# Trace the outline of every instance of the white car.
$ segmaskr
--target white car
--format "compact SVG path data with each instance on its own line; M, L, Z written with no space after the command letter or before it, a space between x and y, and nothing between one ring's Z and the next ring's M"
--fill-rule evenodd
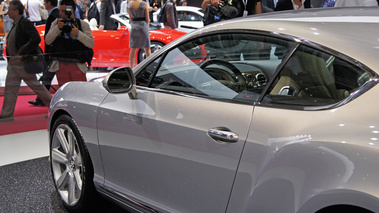
M118 24L118 27L122 26L126 26L129 29L131 29L131 26L129 22L129 15L126 13L117 13L119 14L115 14L111 15L111 18L115 20ZM159 24L154 24L156 23L149 25L149 30L158 30L163 28L164 27Z
M117 13L119 14L115 14L111 15L111 19L112 17L117 23L118 21L118 27L122 26L126 26L129 30L131 27L131 26L129 22L129 15L126 13ZM179 22L179 26L176 30L182 31L187 33L192 31L195 29L200 28L198 27L193 27L195 26L188 24L189 25L185 25L185 24L187 21L185 23L181 25L180 24L182 22ZM150 22L149 29L150 31L155 30L164 29L164 27L163 23L153 22L151 24ZM204 25L202 23L200 27L201 27ZM198 23L197 23L196 26L200 24Z
M191 6L176 6L177 13L179 21L179 27L186 28L193 28L195 29L204 27L203 22L204 12L202 8ZM157 23L157 16L160 12L159 8L153 15L153 21Z

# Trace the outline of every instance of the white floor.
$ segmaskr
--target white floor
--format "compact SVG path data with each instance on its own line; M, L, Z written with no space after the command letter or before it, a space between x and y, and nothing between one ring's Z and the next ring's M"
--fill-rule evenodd
M2 166L14 163L25 161L42 157L45 157L49 155L48 134L47 130L40 130L34 131L0 136L0 166Z

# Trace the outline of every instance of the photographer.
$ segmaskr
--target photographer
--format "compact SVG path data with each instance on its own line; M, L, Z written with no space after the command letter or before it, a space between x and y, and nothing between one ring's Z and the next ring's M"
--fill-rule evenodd
M204 22L204 26L210 24L220 21L248 15L259 14L261 13L261 0L228 0L224 2L220 2L220 0L210 0L210 4L205 5ZM208 0L205 0L202 5L203 8L205 4Z
M241 5L240 5L238 0L231 0L226 3L219 2L221 1L219 0L210 0L211 4L207 4L206 7L204 15L204 26L224 20L231 19L237 17L240 12Z
M49 51L51 55L52 63L48 70L51 72L56 72L58 83L60 87L65 83L71 81L86 81L86 73L91 62L93 54L92 49L94 45L94 41L89 24L75 17L73 13L76 8L76 4L74 0L61 0L59 8L61 18L55 20L52 24L50 30L46 36L45 41L47 45L51 45Z

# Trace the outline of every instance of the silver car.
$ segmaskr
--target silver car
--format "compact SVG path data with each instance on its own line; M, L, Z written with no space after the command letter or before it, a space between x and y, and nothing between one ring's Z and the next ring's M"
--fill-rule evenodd
M339 212L347 210L354 212L379 212L379 88L378 84L379 59L379 8L329 8L281 12L236 19L217 23L192 32L163 47L132 70L126 67L114 69L101 83L85 82L71 82L61 87L51 101L49 119L51 166L54 183L64 205L71 211L80 211L94 205L93 198L98 193L132 211L141 212L195 212L214 213L227 212L282 213Z

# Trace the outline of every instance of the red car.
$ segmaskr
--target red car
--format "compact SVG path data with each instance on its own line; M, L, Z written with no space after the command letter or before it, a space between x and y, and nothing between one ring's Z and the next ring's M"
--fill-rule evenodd
M111 15L115 21L118 22L120 27L116 30L91 30L95 41L94 53L91 67L116 67L129 66L129 30L127 26L129 25L128 16L124 14ZM176 39L186 34L186 32L170 29L160 29L156 30L160 25L150 27L150 35L152 52L158 49ZM45 25L35 26L41 37L40 46L44 52L44 35ZM138 63L144 59L144 51L140 49L137 52L136 59ZM3 54L5 57L5 47Z

